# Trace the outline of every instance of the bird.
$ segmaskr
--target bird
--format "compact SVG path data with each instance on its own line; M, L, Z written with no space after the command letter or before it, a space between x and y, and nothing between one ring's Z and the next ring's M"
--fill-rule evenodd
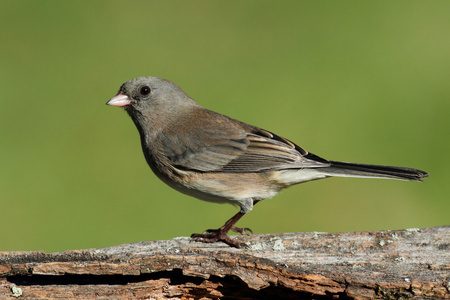
M274 133L204 108L187 95L177 84L159 77L138 77L124 83L114 97L105 104L124 108L133 121L139 132L143 154L149 166L159 179L176 190L187 195L210 202L234 204L240 210L219 229L209 229L201 233L195 233L190 236L195 241L209 243L222 242L232 247L240 248L244 246L228 236L229 230L242 234L253 233L250 228L240 228L234 225L260 201L274 196L283 189L304 182L336 176L343 177L380 178L419 181L428 176L427 172L411 168L398 167L342 162L324 159L308 151L289 140Z

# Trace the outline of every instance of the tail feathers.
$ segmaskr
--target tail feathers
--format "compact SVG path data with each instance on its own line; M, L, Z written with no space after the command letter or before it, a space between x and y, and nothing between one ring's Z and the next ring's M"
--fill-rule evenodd
M328 176L349 177L376 178L386 178L403 180L407 180L422 181L421 179L429 176L429 174L423 171L415 169L409 168L385 166L362 164L350 163L344 162L330 161L331 165L330 167L321 168L316 171L320 171L319 172Z

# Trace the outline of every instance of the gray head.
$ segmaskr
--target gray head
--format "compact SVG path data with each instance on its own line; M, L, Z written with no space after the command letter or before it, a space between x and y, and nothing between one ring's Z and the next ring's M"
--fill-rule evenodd
M164 79L156 77L139 77L126 82L120 88L118 94L105 104L122 107L126 110L138 127L142 126L144 122L148 124L164 123L186 110L189 107L197 106L198 105L174 83Z

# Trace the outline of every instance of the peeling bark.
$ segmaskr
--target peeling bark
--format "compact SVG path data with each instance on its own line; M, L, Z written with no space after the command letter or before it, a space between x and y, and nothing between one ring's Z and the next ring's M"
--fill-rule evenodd
M209 244L196 243L185 237L164 241L149 241L98 249L76 250L48 254L44 252L0 252L0 299L53 299L58 298L109 299L113 298L134 299L312 299L450 299L450 225L435 228L369 232L339 233L297 233L242 236L232 237L248 245L248 249L235 249L221 243Z

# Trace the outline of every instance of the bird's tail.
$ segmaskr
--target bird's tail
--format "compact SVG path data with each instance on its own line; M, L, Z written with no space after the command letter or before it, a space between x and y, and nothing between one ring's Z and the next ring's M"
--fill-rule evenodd
M406 180L423 181L420 179L427 177L429 174L423 171L415 169L410 168L386 166L362 164L350 163L344 162L330 161L331 165L329 167L321 168L318 171L327 176L348 177L375 178L384 178L393 179Z

